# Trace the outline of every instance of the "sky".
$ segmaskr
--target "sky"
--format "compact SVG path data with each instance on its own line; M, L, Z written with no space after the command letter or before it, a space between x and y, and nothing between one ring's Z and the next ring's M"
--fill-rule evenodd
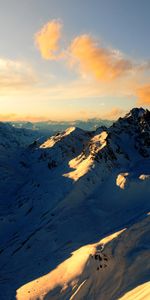
M0 120L4 121L15 120L72 120L77 119L100 118L116 119L133 107L141 107L149 108L150 102L150 40L149 36L150 20L150 0L40 0L0 0L0 109Z

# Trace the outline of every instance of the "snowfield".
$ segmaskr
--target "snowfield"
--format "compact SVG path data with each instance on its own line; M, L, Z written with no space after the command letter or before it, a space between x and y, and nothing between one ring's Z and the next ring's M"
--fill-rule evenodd
M150 230L150 221L148 217L146 217L140 222L132 226L128 229L122 230L103 239L98 243L84 246L73 253L71 257L58 266L55 270L44 276L35 280L20 288L17 292L17 300L34 299L87 299L107 299L128 299L128 295L132 295L132 288L134 293L133 300L137 292L142 294L146 298L136 298L139 299L147 299L150 292L150 286L148 282L149 278L150 263L149 256L149 250L145 244L150 243L150 238L147 238ZM98 245L103 242L105 246L103 252L97 253ZM143 281L147 283L143 286ZM138 290L135 289L138 285ZM130 293L127 292L129 289Z
M7 124L0 123L0 167L1 173L0 192L0 300L47 300L51 299L62 300L103 300L150 299L150 205L150 111L135 108L108 128L102 126L94 131L87 131L75 127L71 127L50 137L43 136L39 133L20 128L14 128Z

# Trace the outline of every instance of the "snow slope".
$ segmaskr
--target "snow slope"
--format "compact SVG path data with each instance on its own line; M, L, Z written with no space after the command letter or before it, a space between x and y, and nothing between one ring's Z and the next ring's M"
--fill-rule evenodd
M115 122L110 128L101 127L91 132L73 127L58 133L51 137L35 138L19 138L20 142L15 146L11 139L17 139L17 130L23 135L22 129L12 128L5 128L5 151L1 151L3 156L1 160L1 169L7 169L8 175L0 183L1 196L0 203L0 267L0 300L26 299L70 299L115 300L133 294L140 293L147 296L149 285L149 251L150 246L148 234L149 227L150 191L150 111L141 109L133 109L129 114ZM102 268L97 260L92 255L96 252L102 242L107 243L102 253ZM7 150L10 157L7 161ZM141 290L146 287L146 293ZM8 133L13 130L13 135ZM104 262L108 262L106 268Z
M34 299L75 299L79 300L86 299L107 299L128 299L128 295L130 295L130 299L146 299L150 294L149 274L150 266L150 251L149 253L150 239L149 234L150 226L149 217L147 216L141 221L128 228L104 238L98 243L84 246L73 253L71 257L58 266L55 270L44 276L35 280L20 288L17 292L17 300ZM104 242L104 250L101 252L98 251L99 245ZM135 295L140 293L143 298L135 298ZM143 281L145 283L143 289Z

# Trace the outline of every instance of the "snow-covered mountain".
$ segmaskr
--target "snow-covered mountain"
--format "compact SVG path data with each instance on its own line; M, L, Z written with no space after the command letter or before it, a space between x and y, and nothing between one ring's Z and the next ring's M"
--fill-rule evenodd
M92 300L141 299L150 299L150 237L148 233L150 226L149 218L150 200L150 112L141 108L134 108L125 117L121 118L108 128L103 126L93 131L88 131L75 127L71 127L50 137L34 137L31 133L6 125L1 124L0 130L1 152L1 174L0 225L1 231L0 242L0 300L56 299L75 300L88 299ZM100 244L104 243L104 249Z

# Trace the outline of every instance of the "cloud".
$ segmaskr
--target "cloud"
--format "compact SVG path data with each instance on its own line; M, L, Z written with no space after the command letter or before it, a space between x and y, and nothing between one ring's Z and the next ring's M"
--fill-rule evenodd
M35 34L35 43L40 52L42 57L47 60L52 60L65 59L65 62L74 69L79 71L82 76L75 82L69 82L66 84L57 84L48 88L50 95L53 99L69 99L91 97L114 96L118 97L126 96L129 100L133 95L134 99L137 93L139 103L149 104L149 90L147 86L143 88L137 88L143 80L145 78L147 78L150 67L150 61L136 62L132 59L127 59L119 50L110 48L111 47L105 48L94 39L92 35L86 34L75 37L65 51L59 47L59 43L62 36L62 23L58 20L55 19L50 21L42 27L40 31Z
M72 42L69 48L69 52L72 66L78 64L79 69L82 74L89 74L93 77L98 80L106 81L110 81L120 77L121 76L125 75L133 70L134 66L132 62L122 57L121 52L113 50L104 48L98 45L98 43L89 35L82 35L76 37Z
M8 59L0 58L0 92L3 92L11 90L16 90L26 88L36 83L36 76L34 72L31 67L27 64L23 62L19 61L12 60Z
M104 113L100 116L104 119L113 120L119 119L118 118L125 115L126 112L127 111L118 107L113 107L110 111Z
M147 85L144 85L138 88L136 92L137 96L137 101L139 105L148 105L149 107L150 103L150 84L145 84Z
M74 111L73 110L69 108L69 114L65 114L66 112L64 108L63 113L62 115L58 110L54 115L54 112L50 111L49 114L39 115L16 113L8 113L0 114L0 121L2 122L21 121L25 122L29 121L34 122L45 121L49 121L49 119L56 121L69 121L82 120L86 121L92 118L99 119L115 120L124 115L128 112L127 111L119 108L118 107L114 107L109 110L105 110L105 108L103 108L98 114L98 112L90 109L86 110Z
M7 121L16 120L17 116L18 115L11 113L13 114L0 114L0 121L3 122Z
M35 34L35 43L40 52L42 57L47 60L53 60L58 59L59 55L57 52L59 49L59 43L61 36L62 23L60 21L56 20L52 20L43 26L40 31Z
M48 118L44 116L29 115L25 115L21 114L9 113L11 114L0 114L0 122L9 122L13 121L15 122L19 121L26 122L30 121L31 122L46 121L48 120Z

